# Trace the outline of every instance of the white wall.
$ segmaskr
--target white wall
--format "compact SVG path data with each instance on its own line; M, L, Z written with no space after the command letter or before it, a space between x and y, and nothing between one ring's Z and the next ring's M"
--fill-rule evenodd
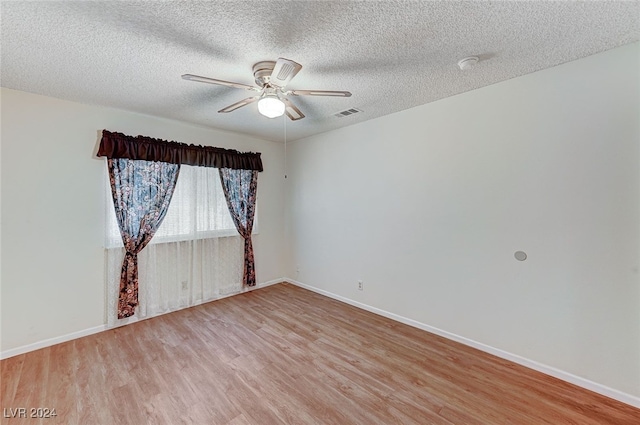
M265 282L283 276L283 148L280 144L163 119L107 108L95 107L2 88L1 167L2 222L1 227L1 286L2 352L11 349L95 327L105 324L104 241L105 159L95 157L101 129L183 142L261 152L265 171L259 174L258 193L259 235L253 236L258 282Z
M551 366L631 395L640 396L640 303L639 280L640 203L639 44L634 44L405 111L292 143L289 148L288 201L290 207L288 276L307 285ZM514 251L523 250L530 256L524 263L514 260ZM357 279L364 279L364 291L356 290Z

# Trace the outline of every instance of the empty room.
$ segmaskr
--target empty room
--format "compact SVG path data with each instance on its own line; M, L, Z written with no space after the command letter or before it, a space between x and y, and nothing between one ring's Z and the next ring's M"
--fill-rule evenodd
M2 424L180 424L217 425L640 424L640 1L620 1L16 1L0 1L0 403Z

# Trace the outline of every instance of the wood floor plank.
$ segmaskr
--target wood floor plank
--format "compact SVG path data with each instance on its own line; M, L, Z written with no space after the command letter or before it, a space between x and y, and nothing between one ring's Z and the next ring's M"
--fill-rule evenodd
M288 284L279 284L140 322L1 361L0 408L37 407L55 408L58 416L47 420L36 418L2 418L1 424L134 424L295 425L552 424L640 424L640 410L472 348L368 312Z
M251 422L249 422L246 416L242 414L235 418L231 421L224 425L251 425Z
M17 388L25 358L23 354L1 361L0 364L0 369L1 373L0 380L0 404L5 405L10 405L14 404L13 402ZM4 379L4 377L10 377L13 379Z

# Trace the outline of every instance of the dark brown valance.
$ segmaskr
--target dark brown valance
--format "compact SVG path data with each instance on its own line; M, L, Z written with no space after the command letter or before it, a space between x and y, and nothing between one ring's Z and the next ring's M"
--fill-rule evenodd
M245 153L234 150L207 146L193 145L141 136L134 137L115 132L103 130L101 142L98 151L98 156L105 156L109 158L124 158L138 160L154 161L197 166L264 171L260 153L247 152Z

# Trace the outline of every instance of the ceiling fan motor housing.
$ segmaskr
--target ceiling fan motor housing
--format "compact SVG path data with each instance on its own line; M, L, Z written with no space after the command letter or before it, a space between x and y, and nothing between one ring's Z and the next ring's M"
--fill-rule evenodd
M263 61L256 63L253 67L253 72L256 84L258 84L261 88L269 84L271 77L271 75L276 63L275 61Z

